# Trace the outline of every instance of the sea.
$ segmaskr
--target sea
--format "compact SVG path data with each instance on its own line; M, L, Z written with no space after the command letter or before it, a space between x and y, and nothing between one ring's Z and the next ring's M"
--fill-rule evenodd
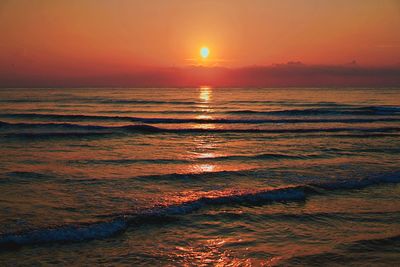
M400 266L400 88L215 88L204 86L196 88L74 88L0 89L0 266L95 266Z

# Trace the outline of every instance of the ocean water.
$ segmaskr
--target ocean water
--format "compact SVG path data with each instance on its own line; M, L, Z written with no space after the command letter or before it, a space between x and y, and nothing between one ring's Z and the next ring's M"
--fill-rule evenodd
M400 264L400 88L322 88L226 89L202 87L175 89L0 89L0 266L28 265L55 265L200 266L392 266Z

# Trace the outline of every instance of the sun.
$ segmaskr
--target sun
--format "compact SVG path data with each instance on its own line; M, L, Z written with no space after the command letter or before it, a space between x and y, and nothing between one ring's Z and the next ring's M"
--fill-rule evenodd
M203 59L206 59L209 55L210 51L209 51L208 47L202 47L200 50L200 54Z

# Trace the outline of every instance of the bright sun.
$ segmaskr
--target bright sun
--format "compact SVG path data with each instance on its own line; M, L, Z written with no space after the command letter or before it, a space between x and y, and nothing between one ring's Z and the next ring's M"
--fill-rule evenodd
M203 59L206 59L209 55L209 51L208 47L202 47L200 50L200 54Z

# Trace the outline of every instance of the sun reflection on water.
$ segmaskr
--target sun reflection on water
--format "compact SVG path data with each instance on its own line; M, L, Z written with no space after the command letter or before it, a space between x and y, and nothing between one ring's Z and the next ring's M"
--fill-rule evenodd
M199 99L204 103L208 103L210 100L212 96L212 91L211 87L206 86L202 86L201 88L200 86L200 92Z
M175 249L176 256L183 258L186 264L183 265L188 266L194 265L198 266L253 266L251 259L240 258L233 254L228 247L234 245L240 244L243 240L239 238L217 238L213 239L205 240L194 246L176 246Z
M216 125L211 123L199 123L194 125L193 124L193 128L198 129L216 129Z
M214 118L210 115L202 115L204 114L196 116L197 120L198 119L208 120Z
M200 164L196 166L198 168L199 172L210 172L214 171L215 167L215 165L209 164Z
M207 159L207 158L211 159L217 157L216 153L210 152L205 152L203 153L199 153L197 154L197 158L202 159Z
M203 86L199 88L199 96L200 104L196 107L200 108L201 114L197 115L195 119L204 120L213 120L213 116L209 114L215 112L210 104L212 100L212 88L207 86ZM195 128L200 129L214 129L216 128L215 124L209 123L198 123L192 126Z
M217 155L213 151L217 146L213 137L209 135L202 135L196 136L193 140L193 150L190 152L191 156L194 160L210 158L213 158ZM207 172L211 172L216 171L217 165L207 162L201 163L197 163L191 164L189 168L190 168L190 172L198 173Z

